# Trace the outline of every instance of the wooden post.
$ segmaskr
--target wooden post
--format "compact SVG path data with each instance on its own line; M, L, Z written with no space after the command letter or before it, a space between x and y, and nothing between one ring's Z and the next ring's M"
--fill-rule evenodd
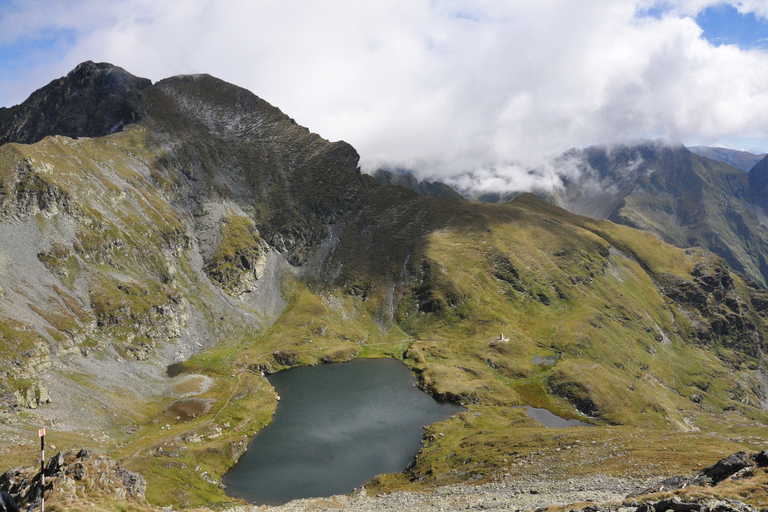
M46 431L44 427L39 430L39 435L41 442L41 512L45 512L44 498L45 486L45 476L44 472L45 466L45 437Z

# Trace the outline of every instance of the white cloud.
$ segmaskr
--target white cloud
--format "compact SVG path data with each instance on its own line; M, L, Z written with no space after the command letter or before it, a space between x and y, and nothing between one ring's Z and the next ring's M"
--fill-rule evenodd
M51 30L72 30L79 35L62 57L38 66L37 81L43 70L61 75L82 60L108 61L155 80L176 74L206 72L247 88L328 139L346 139L359 150L366 169L384 164L418 168L424 175L445 176L462 171L517 168L510 163L533 167L545 157L572 147L635 138L668 137L710 144L738 138L768 140L768 53L707 44L691 16L718 2L711 0L591 0L577 3L570 0L443 0L316 1L312 0L146 0L50 2L41 10L38 1L18 4L0 19L0 43ZM763 0L732 1L737 8L768 17L768 7ZM23 78L0 78L0 91L18 90ZM664 8L659 18L638 15L653 6ZM522 184L531 177L509 175L508 183ZM29 92L46 81L29 84Z
M707 8L722 5L729 5L737 9L740 13L745 14L752 13L759 17L768 19L768 4L763 0L674 0L657 2L652 0L645 3L658 4L662 4L674 14L681 15L694 16Z

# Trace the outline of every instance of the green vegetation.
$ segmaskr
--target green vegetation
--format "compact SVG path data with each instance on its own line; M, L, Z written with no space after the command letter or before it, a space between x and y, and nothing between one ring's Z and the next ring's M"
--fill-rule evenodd
M538 475L550 470L565 478L586 471L637 477L690 472L740 448L765 441L768 418L757 373L763 365L768 294L729 271L721 259L701 249L681 250L644 231L570 214L529 194L499 205L421 197L403 188L381 186L357 171L357 154L347 143L329 143L244 91L205 76L176 78L146 92L146 119L120 133L96 139L51 137L33 145L0 146L0 219L14 219L40 241L33 276L3 279L0 330L3 379L12 391L35 389L49 354L85 353L97 358L136 358L159 374L153 350L168 360L185 357L181 375L153 380L141 389L103 386L98 374L64 369L56 376L98 396L105 405L105 437L96 441L84 434L56 433L60 448L93 443L146 477L151 504L192 507L232 502L217 484L245 447L244 442L269 422L277 402L264 374L295 366L368 357L396 357L416 374L419 386L437 398L464 403L468 410L426 430L425 447L405 474L380 476L369 488L378 491L487 480L522 467ZM544 407L563 417L587 419L600 426L564 432L540 427L519 406ZM301 269L270 273L272 289L253 299L271 250ZM201 220L209 204L223 213L221 225L210 226ZM14 447L5 447L0 462L29 458ZM126 505L103 498L104 507L118 510ZM24 410L14 421L33 422ZM0 269L8 264L0 247ZM628 200L625 214L636 214Z
M222 219L221 240L212 257L208 260L204 269L208 276L230 295L237 296L246 290L253 281L258 278L264 264L264 243L259 237L253 221L246 217L230 215Z

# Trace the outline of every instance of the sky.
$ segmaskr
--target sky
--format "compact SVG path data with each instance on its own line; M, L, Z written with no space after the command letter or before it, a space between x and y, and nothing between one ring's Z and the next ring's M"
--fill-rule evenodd
M641 138L680 141L688 145L715 145L761 153L768 150L768 0L753 0L337 0L0 0L0 107L20 103L36 89L69 72L81 61L109 62L154 82L176 74L207 73L248 89L328 140L346 140L358 150L365 172L381 167L412 169L424 177L447 178L463 173L503 172L517 177L517 170L531 168L568 149Z

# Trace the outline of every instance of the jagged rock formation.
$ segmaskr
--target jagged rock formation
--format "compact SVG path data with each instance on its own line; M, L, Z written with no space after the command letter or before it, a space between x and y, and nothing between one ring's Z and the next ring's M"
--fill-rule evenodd
M124 469L120 463L102 455L83 449L76 452L59 453L49 459L45 466L45 488L43 492L40 469L32 467L20 467L11 469L0 475L0 488L9 493L21 508L39 506L44 494L47 507L59 507L64 510L86 505L90 501L104 499L119 500L127 506L136 505L146 505L145 496L146 482L141 475Z
M697 263L691 271L691 280L672 275L664 275L661 279L661 286L664 294L671 298L685 310L693 325L692 335L697 342L706 344L719 343L726 347L738 346L741 350L753 356L759 356L761 346L757 315L764 318L766 314L765 309L753 310L749 304L745 304L736 292L735 284L723 260Z
M141 93L152 84L148 79L135 77L121 68L109 64L88 62L79 65L65 77L53 81L45 87L37 91L22 104L9 108L0 108L0 144L15 142L29 144L51 135L65 135L69 137L97 137L121 130L125 125L136 122L139 117L135 107Z

